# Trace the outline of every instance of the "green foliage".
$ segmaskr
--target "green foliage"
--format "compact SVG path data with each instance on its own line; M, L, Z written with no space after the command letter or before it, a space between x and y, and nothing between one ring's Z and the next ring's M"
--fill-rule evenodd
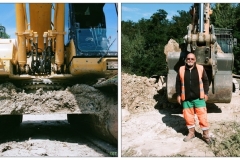
M240 6L239 4L223 3L217 3L213 5L212 4L213 15L212 13L211 19L211 23L217 28L224 28L233 29L233 31L232 33L234 38L237 38L237 41L240 42L240 27L239 29L240 21L240 16L239 18L240 10ZM239 62L240 56L240 44L237 44L237 46L234 46L233 50L234 58L234 64L233 73L240 75L240 60Z
M128 37L122 34L122 53L121 51L122 57L122 68L124 68L123 70L133 73L140 72L138 71L142 69L141 63L143 63L143 61L142 60L146 58L147 55L144 52L144 38L139 34L137 34L135 35L133 40L131 42Z
M10 38L10 36L6 33L5 32L5 27L0 24L0 38Z
M10 38L10 36L8 34L4 33L0 33L0 38Z
M168 30L169 34L167 35L169 35L168 39L172 38L172 39L176 40L179 44L182 43L183 43L183 36L187 34L187 27L191 22L191 17L190 13L182 10L177 12L180 14L178 15L174 15L172 18L172 20Z
M211 145L211 149L212 149L214 154L218 157L239 157L240 155L240 127L238 123L236 122L234 122L234 123L226 125L222 123L222 127L218 130L216 132L218 136L216 138L215 143Z
M0 38L6 38L6 39L11 37L6 33L4 33L0 32Z
M211 17L211 21L214 26L218 28L227 28L232 29L235 25L237 17L235 17L235 11L236 13L235 7L236 9L235 5L234 5L230 3L215 3L215 4L212 9L213 11L213 13Z
M168 35L167 28L169 24L168 20L166 19L167 15L166 11L162 10L157 10L159 11L152 15L150 19L141 19L138 23L134 23L130 21L126 22L122 21L122 33L121 37L122 45L121 43L122 50L121 55L122 53L122 70L129 73L133 73L140 76L146 76L150 77L154 74L166 75L166 58L164 52L164 47L168 41Z

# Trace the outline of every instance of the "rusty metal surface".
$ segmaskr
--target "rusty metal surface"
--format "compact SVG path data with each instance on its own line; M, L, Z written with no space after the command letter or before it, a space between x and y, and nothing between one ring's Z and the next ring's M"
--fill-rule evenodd
M209 100L206 102L211 103L229 103L231 102L232 94L232 76L233 75L222 72L222 75L220 71L215 75L215 77L213 83L210 82L209 95Z
M173 103L177 103L177 96L175 87L176 81L176 79L177 73L171 73L173 74L168 74L167 79L167 98L169 102Z

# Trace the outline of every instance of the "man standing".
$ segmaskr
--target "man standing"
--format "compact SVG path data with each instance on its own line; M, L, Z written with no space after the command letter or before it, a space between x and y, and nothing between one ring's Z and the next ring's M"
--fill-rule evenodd
M194 118L195 114L197 115L201 129L203 130L203 139L209 144L211 143L211 139L209 136L209 124L207 120L207 113L206 102L208 98L209 83L207 75L202 65L200 65L196 64L196 58L194 54L193 53L189 53L186 58L185 61L185 65L180 67L178 74L176 78L176 84L177 102L183 106L183 115L186 122L186 125L189 131L188 135L183 139L186 142L190 140L195 137L195 120Z

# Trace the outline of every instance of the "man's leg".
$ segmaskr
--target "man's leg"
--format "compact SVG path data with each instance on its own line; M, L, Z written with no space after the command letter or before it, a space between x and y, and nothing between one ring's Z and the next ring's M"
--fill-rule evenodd
M188 141L195 137L195 125L194 112L193 103L190 101L184 101L183 104L183 116L186 122L186 125L189 131L188 135L186 135L188 136L184 138L183 141L187 142Z
M207 111L206 104L205 100L201 99L196 99L198 100L194 100L195 110L195 112L198 118L200 127L202 129L203 133L203 138L208 144L212 141L209 135L209 124L207 118Z

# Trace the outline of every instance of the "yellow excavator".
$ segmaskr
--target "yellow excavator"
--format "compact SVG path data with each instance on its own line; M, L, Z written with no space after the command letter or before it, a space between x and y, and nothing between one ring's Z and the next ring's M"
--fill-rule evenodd
M104 3L100 4L85 3L81 4L76 3L68 4L46 4L29 3L29 11L26 13L26 4L20 4L16 4L16 31L17 39L0 39L1 65L0 76L5 76L11 80L17 80L16 82L26 83L30 84L36 81L40 84L46 81L54 83L54 81L69 81L69 79L76 80L91 80L90 77L96 80L96 78L104 78L108 79L117 75L118 64L117 51L112 51L108 48L112 47L106 34L107 30L105 16L103 9ZM69 27L67 33L65 30L66 18L68 18ZM30 20L27 19L27 13L29 14ZM65 37L67 37L67 43L64 42ZM66 14L65 10L69 11Z
M53 90L79 83L89 84L96 88L107 87L112 87L117 88L118 76L117 78L118 68L118 54L117 47L111 49L113 45L117 46L117 27L111 30L107 26L106 14L103 9L106 3L57 3L53 4L49 3L15 3L16 23L16 39L0 38L0 81L4 82L8 81L26 90L32 90L41 88ZM22 121L22 115L11 115L17 123ZM77 116L67 112L69 121L73 121ZM0 26L0 32L5 34L5 26ZM117 16L117 4L113 4L115 12ZM107 38L107 32L112 34ZM98 79L104 79L100 83ZM12 113L3 113L7 115ZM113 22L117 23L117 19Z
M187 26L187 35L184 37L185 43L181 49L181 52L169 52L167 55L168 70L167 81L167 97L169 102L176 102L176 94L175 87L177 71L181 65L184 65L184 61L187 54L190 52L195 54L197 63L203 65L207 73L209 80L210 84L209 93L209 98L208 103L230 103L232 96L232 73L234 57L232 51L233 53L233 48L234 40L231 33L231 29L225 29L215 28L210 22L210 16L212 13L209 3L194 3L194 4L191 10L192 19L192 23Z

